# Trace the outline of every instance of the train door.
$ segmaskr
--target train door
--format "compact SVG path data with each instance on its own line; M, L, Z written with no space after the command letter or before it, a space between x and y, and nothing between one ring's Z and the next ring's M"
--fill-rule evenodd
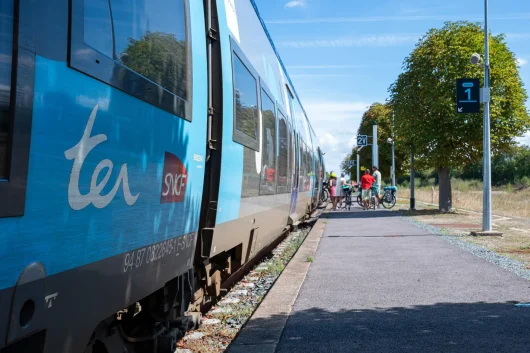
M286 89L288 94L289 104L289 108L291 113L292 129L290 133L291 137L290 144L290 153L291 157L290 161L291 169L291 176L292 180L291 187L291 197L289 213L291 222L295 221L290 217L296 213L296 206L298 197L299 169L299 139L296 126L296 118L293 103L294 97L288 85L286 85Z

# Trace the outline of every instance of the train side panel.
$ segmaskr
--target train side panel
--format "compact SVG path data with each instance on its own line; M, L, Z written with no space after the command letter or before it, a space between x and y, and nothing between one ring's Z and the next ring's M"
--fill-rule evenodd
M316 206L312 201L315 190L314 149L317 143L312 141L310 126L299 100L258 14L253 0L228 0L215 2L219 27L214 29L218 35L212 48L218 51L221 63L213 62L214 67L221 67L214 73L213 81L222 81L222 97L212 103L217 108L222 100L222 116L212 114L222 122L221 142L210 153L217 158L220 170L218 193L210 191L217 189L215 185L210 188L203 208L206 227L201 228L199 254L201 261L196 264L201 270L200 281L205 284L205 295L214 297L220 294L220 283L255 256L261 250L275 242L290 225L295 224ZM195 305L199 305L203 299L202 295L197 295Z
M234 8L225 6L231 2L217 2L220 24L220 39L222 47L224 104L223 115L223 151L219 198L215 231L209 256L213 256L239 246L245 262L259 250L273 241L288 223L291 180L279 184L276 176L272 177L270 173L276 173L280 150L277 130L281 129L278 116L283 116L286 123L285 128L290 125L290 110L287 102L285 80L276 56L269 43L250 1L233 1ZM263 106L264 101L272 102L268 121L261 108L254 111L259 122L255 127L254 145L234 141L234 134L238 134L237 121L234 117L238 102L234 98L234 90L242 89L237 86L236 70L240 70L255 83L252 93L258 109ZM288 134L291 140L292 127Z
M207 95L204 11L201 1L190 1L182 8L135 7L139 19L155 13L161 27L185 18L186 32L175 35L159 32L160 39L144 35L129 41L130 51L120 57L122 63L109 70L103 66L110 58L93 60L94 72L82 65L74 67L72 57L93 57L105 54L87 47L85 52L70 52L84 43L69 43L69 2L56 0L45 2L22 0L19 6L21 43L16 43L19 52L30 53L33 60L17 63L33 73L33 101L25 102L32 113L31 140L24 215L0 219L0 253L4 263L0 271L0 330L7 338L0 346L41 330L46 330L45 352L82 352L94 328L102 320L163 287L165 283L192 268L203 184L206 133ZM167 92L158 87L159 105L153 104L152 80L147 83L144 99L135 97L131 93L138 92L140 80L124 83L132 74L119 65L131 65L143 40L170 40L186 34L186 44L181 41L173 45L187 46L189 65L186 78L190 83L184 118L168 111L172 106L163 103ZM99 20L110 21L99 7L88 9L81 0L72 2L72 32L83 28L79 21L89 22L86 16L97 14ZM35 302L35 313L29 325L19 326L17 318L27 301ZM121 13L113 18L117 21L126 21L126 14ZM122 39L122 47L113 48L126 52L128 48ZM117 22L116 29L118 34L122 22Z

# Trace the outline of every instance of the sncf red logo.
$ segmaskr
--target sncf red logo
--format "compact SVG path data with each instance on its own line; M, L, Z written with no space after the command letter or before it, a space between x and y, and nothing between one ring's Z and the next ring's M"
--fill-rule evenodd
M182 202L184 199L186 189L187 177L187 172L185 167L180 160L180 159L171 153L165 152L161 197L160 202L165 203Z

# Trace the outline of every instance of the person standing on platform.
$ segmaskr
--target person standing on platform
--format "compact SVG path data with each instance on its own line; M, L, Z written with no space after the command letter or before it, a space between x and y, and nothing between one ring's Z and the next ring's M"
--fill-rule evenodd
M332 210L336 210L336 206L337 202L336 197L336 192L337 180L336 176L334 172L332 172L330 173L329 182L330 192L330 196L332 203Z
M341 177L337 180L337 185L335 193L337 199L336 204L338 204L339 208L341 208L343 199L345 195L345 192L343 188L346 184L347 185L344 173L341 173Z
M370 174L370 170L366 169L364 174L361 179L362 194L363 204L363 210L365 210L369 209L370 200L371 198L371 190L372 186L375 181L375 180Z
M381 187L382 183L381 174L378 169L377 166L373 166L373 177L375 180L374 187L378 204L378 208L380 208L381 201L380 197L381 193Z

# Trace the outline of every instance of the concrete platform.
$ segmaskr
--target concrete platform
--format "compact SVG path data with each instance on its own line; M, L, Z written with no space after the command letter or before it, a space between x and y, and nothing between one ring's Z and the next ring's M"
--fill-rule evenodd
M239 336L230 347L228 352L327 352L505 352L514 353L530 351L530 307L513 305L519 302L530 302L530 282L468 253L398 217L397 213L389 211L363 211L356 209L351 212L342 211L329 213L319 220L309 238L314 248L321 233L320 244L306 276L304 272L309 264L302 249L297 254ZM300 278L304 281L299 292L293 285L302 282Z

